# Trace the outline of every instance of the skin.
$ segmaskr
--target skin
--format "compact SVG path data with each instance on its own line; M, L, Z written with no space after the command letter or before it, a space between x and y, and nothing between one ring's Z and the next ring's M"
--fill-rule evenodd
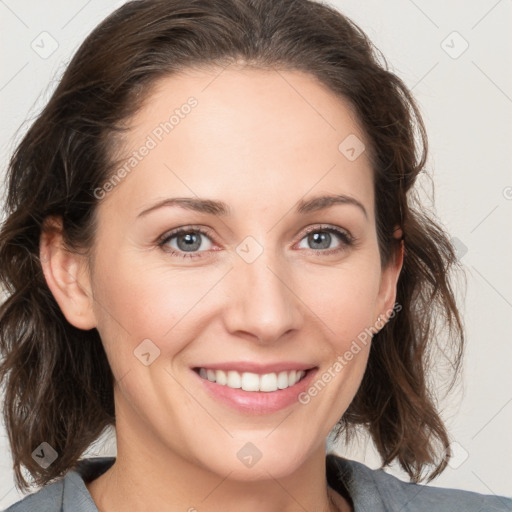
M160 122L193 95L199 103L99 204L93 260L64 250L59 233L42 235L41 256L47 282L68 321L81 329L98 328L115 378L117 459L112 468L87 486L101 512L158 510L245 511L351 510L348 502L327 486L325 474L325 439L354 397L365 371L369 343L307 405L296 403L282 411L258 415L237 411L209 397L189 368L193 366L226 361L298 361L312 364L321 376L361 333L393 308L403 255L398 254L385 269L381 267L376 234L372 172L366 152L351 162L337 148L349 134L365 139L349 106L309 75L296 71L255 70L231 67L225 70L196 70L161 79L131 122L124 149L127 154L140 147ZM183 258L157 246L156 239L175 228L192 226L210 229L195 257ZM225 201L232 211L226 218L173 206L160 208L137 219L138 214L163 198L196 197ZM341 204L303 215L293 211L297 201L325 194L344 194L360 201L368 215L352 204ZM329 249L315 248L304 232L306 228L327 225L349 232L357 241L350 246L332 233ZM160 355L147 367L134 356L134 349L148 337L160 349ZM250 264L235 251L248 235L261 245L263 253ZM250 441L263 455L250 469L240 462L236 453ZM180 250L175 236L166 249Z

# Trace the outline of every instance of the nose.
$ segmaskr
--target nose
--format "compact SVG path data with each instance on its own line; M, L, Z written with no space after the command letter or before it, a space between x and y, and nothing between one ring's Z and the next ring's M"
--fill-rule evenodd
M284 262L279 262L277 258L271 257L270 252L265 251L254 262L248 263L241 258L235 262L234 267L227 277L228 295L231 299L224 312L225 325L231 334L255 340L261 343L269 343L276 342L289 332L300 329L303 321L303 304L295 292L291 267Z

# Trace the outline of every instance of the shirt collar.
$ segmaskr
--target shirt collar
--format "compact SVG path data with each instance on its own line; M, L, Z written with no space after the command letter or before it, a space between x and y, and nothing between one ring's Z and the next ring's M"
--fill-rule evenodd
M384 512L388 510L382 498L382 492L375 477L375 471L360 463L346 459L333 454L328 454L326 458L326 474L329 485L340 494L344 496L348 493L352 501L355 510L363 512ZM100 457L80 460L75 470L69 472L64 480L63 497L63 512L99 512L85 484L98 477L110 468L115 461L115 457Z
M99 512L85 484L90 481L98 477L111 467L115 461L115 457L99 457L95 458L84 459L78 462L75 470L69 471L64 480L62 512Z
M341 495L349 494L353 504L354 510L364 512L385 512L388 510L384 503L377 483L374 477L375 471L360 463L343 458L333 454L328 454L326 458L327 478L329 485ZM346 489L345 493L343 487Z

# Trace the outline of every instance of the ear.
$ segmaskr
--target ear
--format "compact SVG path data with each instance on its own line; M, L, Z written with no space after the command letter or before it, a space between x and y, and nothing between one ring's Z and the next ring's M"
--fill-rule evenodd
M377 310L376 315L382 318L383 323L387 322L390 312L393 311L396 299L397 282L403 265L404 251L404 243L401 229L397 228L395 231L395 238L399 238L400 242L393 255L392 254L386 267L382 271L381 280L377 302Z
M40 259L42 268L47 284L66 319L77 328L88 330L96 327L96 321L93 311L93 300L91 291L90 280L86 265L86 256L76 254L65 247L63 236L62 221L61 217L46 217L40 239Z

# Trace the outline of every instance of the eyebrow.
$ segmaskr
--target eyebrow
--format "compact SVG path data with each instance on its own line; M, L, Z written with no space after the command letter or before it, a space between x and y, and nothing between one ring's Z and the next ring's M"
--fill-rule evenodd
M227 216L231 215L231 209L225 202L216 200L196 198L181 197L179 198L167 198L160 201L139 213L136 218L142 217L155 210L164 207L176 206L185 209L217 216ZM326 209L335 205L353 205L360 209L368 219L368 214L363 204L355 198L342 194L326 195L319 196L306 200L302 199L297 203L295 211L299 214L305 214Z
M308 213L325 209L335 205L354 205L362 211L366 218L368 218L367 210L361 202L354 198L343 194L338 194L334 195L323 195L307 200L300 200L296 208L297 213L305 214Z

